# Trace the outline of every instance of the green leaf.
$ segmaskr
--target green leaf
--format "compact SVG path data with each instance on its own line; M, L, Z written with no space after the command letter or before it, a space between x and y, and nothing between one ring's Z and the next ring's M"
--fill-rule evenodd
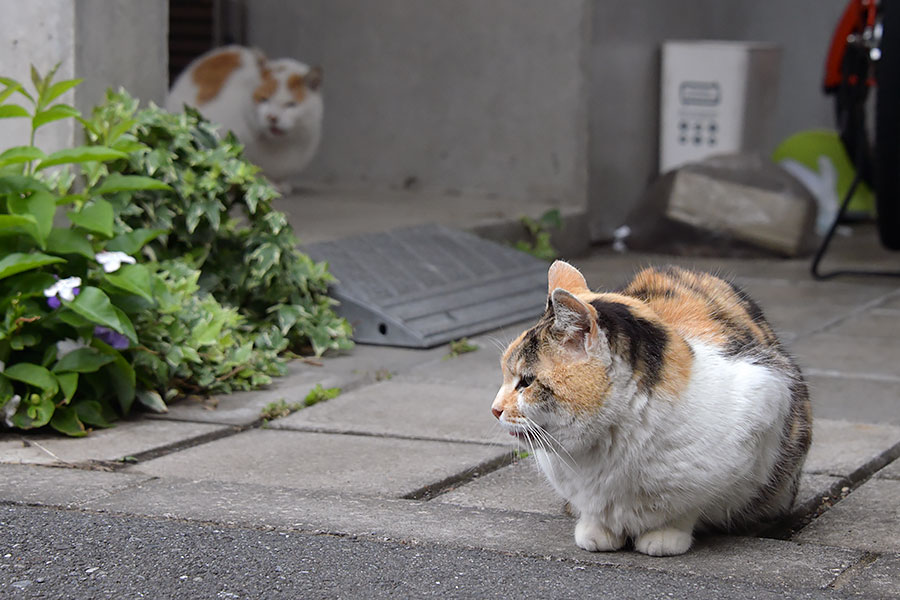
M45 153L33 146L17 146L0 153L0 166L25 162L42 159L46 157Z
M80 115L79 111L73 107L63 104L57 104L46 110L37 113L32 119L32 128L37 129L48 123L66 118L76 117Z
M0 92L0 105L4 102L14 93L21 90L21 85L17 82L12 82L8 84L4 81L0 81L0 83L4 83L6 85L6 89ZM1 80L6 78L0 78Z
M15 104L4 104L0 106L0 119L5 118L18 118L23 117L25 118L30 117L30 113L26 109L19 105Z
M81 83L84 79L71 79L57 82L50 86L43 100L48 103L52 101L68 91Z
M79 418L83 423L94 426L105 428L114 426L104 416L103 406L98 401L92 400L86 401L81 401L73 406Z
M51 230L56 209L55 199L50 193L40 191L25 197L10 197L7 203L10 213L22 216L33 216L36 221L36 230L40 236L39 244L43 245Z
M113 232L114 210L111 204L107 201L101 198L95 198L92 203L84 205L80 211L71 211L67 213L69 220L74 224L94 232L100 233L107 237L112 237Z
M121 329L121 333L127 337L133 344L137 344L138 340L136 332L130 319L124 311L113 305L113 309L118 317Z
M164 229L151 229L141 228L130 232L119 235L108 241L105 247L106 251L120 251L130 255L134 255L138 253L145 244L167 231Z
M59 389L58 382L51 372L42 366L30 363L17 363L8 367L3 371L3 375L11 379L23 382L48 392L50 396L54 395Z
M136 376L134 368L119 352L101 341L95 339L92 344L106 354L114 358L113 362L104 368L104 373L109 377L109 381L115 392L123 414L127 414L130 410L136 395Z
M14 92L18 92L33 102L33 98L31 96L24 88L21 83L13 79L5 77L0 77L0 83L10 88L15 88Z
M7 175L0 178L0 195L9 194L25 194L29 192L37 192L37 191L50 192L49 188L42 182L33 176L21 175Z
M117 272L105 274L105 279L113 285L125 291L142 297L150 302L154 302L152 291L152 282L150 272L145 265L138 264L133 265L123 265Z
M69 228L52 228L46 240L47 250L56 254L77 254L90 259L94 258L95 254L92 246L84 234Z
M52 285L55 281L54 277L48 273L38 272L30 272L15 277L4 284L10 288L10 292L4 297L0 297L0 307L9 299L16 297L26 298L43 295L43 290Z
M87 285L73 301L68 302L64 305L77 314L94 323L108 327L120 333L125 334L115 309L107 295L101 289Z
M57 379L64 396L63 404L68 404L74 395L75 391L77 390L78 378L79 376L77 372L69 372L67 373L56 373L55 375Z
M55 373L74 372L88 373L95 372L105 365L113 361L113 357L101 353L95 349L91 348L80 348L63 356L52 369Z
M13 387L10 381L4 376L0 373L0 407L4 406L6 402L10 400L14 393Z
M40 170L52 166L63 164L78 163L82 163L94 161L105 162L121 158L127 158L127 154L114 149L102 146L87 146L60 150L51 154L39 163L35 170Z
M103 194L127 191L152 190L172 190L171 186L159 180L149 177L134 175L124 175L113 173L108 176L93 192L97 194Z
M21 272L52 264L66 262L64 259L36 252L32 253L13 253L0 260L0 280Z
M87 435L85 428L79 419L76 411L73 407L67 406L56 407L50 423L51 427L59 432L72 437L82 437Z
M157 413L166 413L168 410L162 398L157 391L150 390L142 390L137 392L136 397L141 404L150 410Z
M23 429L28 429L41 427L47 424L50 420L56 407L51 397L45 395L40 398L37 404L32 404L23 399L18 410L12 419L14 426Z
M4 215L0 214L0 236L9 235L13 235L23 233L29 235L43 250L45 245L39 229L37 219L30 215Z

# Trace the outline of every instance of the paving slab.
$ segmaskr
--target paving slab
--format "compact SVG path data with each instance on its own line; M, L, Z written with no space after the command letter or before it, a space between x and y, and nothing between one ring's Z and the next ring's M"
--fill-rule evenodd
M852 376L862 374L881 374L895 377L898 373L898 361L900 342L896 339L877 337L851 337L829 333L819 333L799 340L791 345L791 349L801 366L832 370Z
M804 472L831 475L841 477L848 477L854 474L858 477L867 476L882 466L886 456L892 452L896 453L900 442L900 427L823 419L815 419L813 430L813 443L804 466Z
M81 505L92 500L98 499L150 480L148 476L106 471L63 468L24 464L20 465L0 464L0 480L4 484L0 488L0 501L31 504L52 505L70 507Z
M268 403L284 400L289 403L301 401L318 383L327 388L336 387L346 390L356 389L383 379L389 379L423 362L433 361L438 355L447 353L446 347L420 350L358 345L350 351L309 361L295 360L288 365L288 374L284 377L274 379L271 385L259 390L221 395L199 400L187 399L171 404L167 413L150 416L155 419L242 425L249 425L261 419L261 412Z
M451 477L478 470L481 465L500 459L509 453L507 449L496 446L413 440L388 439L377 437L265 430L250 430L240 434L158 458L130 467L127 471L146 475L283 486L298 489L316 489L395 497L407 495Z
M391 539L406 542L427 542L499 551L510 554L573 560L591 564L643 568L659 571L753 582L768 586L788 586L792 588L824 588L863 555L859 551L786 541L726 536L701 538L690 552L683 556L663 558L648 557L634 552L588 553L576 547L573 538L573 520L569 517L473 508L430 502L366 498L259 485L173 479L158 479L86 504L86 509L125 514L135 514L258 527L264 526L301 531Z
M436 497L431 501L469 507L539 513L558 516L563 514L564 501L549 485L533 459L525 458L498 470L462 484L448 492Z
M900 458L897 458L876 473L876 477L884 479L889 479L900 480Z
M557 515L564 514L564 501L551 487L532 459L526 458L490 473L466 482L434 498L434 502L473 507ZM822 500L840 489L845 480L827 475L803 474L795 505L795 511L803 515L817 507Z
M53 433L23 434L0 434L0 463L59 464L78 464L93 461L116 461L127 456L131 456L209 436L213 436L228 431L228 427L197 423L179 423L146 419L119 422L112 428L95 430L85 438L69 438Z
M862 485L816 519L796 535L794 539L798 541L837 546L873 552L900 553L900 481L873 478Z
M872 337L876 338L885 337L894 341L898 349L900 349L900 310L896 309L873 308L849 318L827 332L850 337Z
M826 370L808 369L806 375L815 418L838 419L851 419L856 422L862 422L900 426L900 375L895 379L887 378L868 379Z
M496 392L493 387L487 389L447 383L439 384L392 380L363 388L274 421L269 425L275 429L287 429L315 431L364 433L374 435L498 444L515 445L516 440L503 432L490 412L490 406Z
M885 554L860 561L858 569L854 568L839 580L835 588L844 593L871 598L900 598L900 554Z

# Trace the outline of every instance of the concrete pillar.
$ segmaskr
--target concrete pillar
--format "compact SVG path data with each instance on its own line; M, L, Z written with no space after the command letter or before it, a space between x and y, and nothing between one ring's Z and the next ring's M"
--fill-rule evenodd
M32 64L43 74L60 62L56 80L78 77L86 80L73 91L61 96L57 101L72 104L85 113L102 101L108 87L124 87L133 95L144 101L162 102L167 88L167 56L168 0L46 0L0 0L0 12L3 16L3 25L0 29L0 75L12 77L30 86L30 68ZM74 144L80 129L71 119L47 125L39 131L36 143L47 152ZM0 124L0 148L29 143L30 124L24 119L1 119Z

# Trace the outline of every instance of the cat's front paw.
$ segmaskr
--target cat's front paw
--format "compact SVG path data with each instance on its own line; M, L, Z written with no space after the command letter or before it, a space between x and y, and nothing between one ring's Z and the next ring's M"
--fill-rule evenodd
M692 543L692 532L670 527L664 527L659 529L649 531L637 537L634 542L635 550L642 553L653 556L671 556L685 553L690 547Z
M595 552L616 551L623 547L625 542L625 536L615 534L602 525L595 521L581 518L577 523L575 529L575 542L579 547L588 551Z

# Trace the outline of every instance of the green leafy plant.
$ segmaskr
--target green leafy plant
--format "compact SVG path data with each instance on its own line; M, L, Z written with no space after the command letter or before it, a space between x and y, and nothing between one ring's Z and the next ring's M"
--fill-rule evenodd
M52 81L56 68L43 77L32 68L32 91L13 79L0 77L0 118L27 118L31 124L30 144L9 148L0 153L0 378L0 415L7 426L26 430L48 425L70 436L85 436L88 426L106 427L117 412L127 413L137 395L135 371L128 357L139 342L133 323L138 313L155 303L151 270L135 257L143 245L161 232L141 228L128 237L114 234L114 209L107 196L116 185L127 185L131 190L146 189L166 190L170 186L147 177L104 177L103 163L126 157L137 142L124 136L117 144L69 147L49 154L34 146L35 133L48 123L79 114L73 107L54 101L78 84L79 80ZM67 207L68 226L55 226L58 207ZM82 177L80 190L72 192L73 167Z
M270 383L271 377L284 375L286 371L285 360L279 356L288 343L276 328L266 328L263 332L247 326L246 320L235 308L222 306L213 296L200 292L198 281L201 273L183 261L165 261L156 266L153 292L158 303L137 315L134 324L140 333L141 351L133 356L138 380L144 390L137 393L145 405L156 410L164 410L166 401L181 395L192 394L204 395L248 390Z
M513 244L515 248L544 260L551 261L558 257L558 252L551 243L551 229L562 229L563 223L560 211L556 209L547 210L537 221L524 215L520 220L529 235L529 240L520 240Z
M153 177L171 185L171 189L126 191L112 199L116 207L116 230L123 233L143 229L160 229L165 232L149 244L145 251L159 260L189 257L201 271L200 289L211 294L222 304L235 307L255 326L269 325L280 331L294 351L320 354L330 349L346 349L352 346L349 323L335 315L327 287L333 280L324 263L316 263L296 248L298 243L284 214L273 209L270 202L278 193L241 154L242 148L231 134L220 140L212 126L193 110L176 116L153 106L138 112L137 102L123 92L108 94L106 103L94 111L92 119L85 124L89 141L101 147L110 143L110 138L127 132L146 146L131 152L127 158L104 165L116 175Z
M268 403L262 410L260 416L266 421L287 416L305 407L314 406L312 405L332 399L340 395L341 389L337 387L329 388L325 388L320 384L316 384L301 402L288 403L284 398Z
M449 353L443 358L448 359L455 358L462 354L477 351L480 347L473 343L469 342L467 338L460 338L462 339L451 341L449 344Z
M320 384L316 384L312 390L307 395L304 399L303 405L308 407L321 402L333 399L342 393L339 387L325 388Z

